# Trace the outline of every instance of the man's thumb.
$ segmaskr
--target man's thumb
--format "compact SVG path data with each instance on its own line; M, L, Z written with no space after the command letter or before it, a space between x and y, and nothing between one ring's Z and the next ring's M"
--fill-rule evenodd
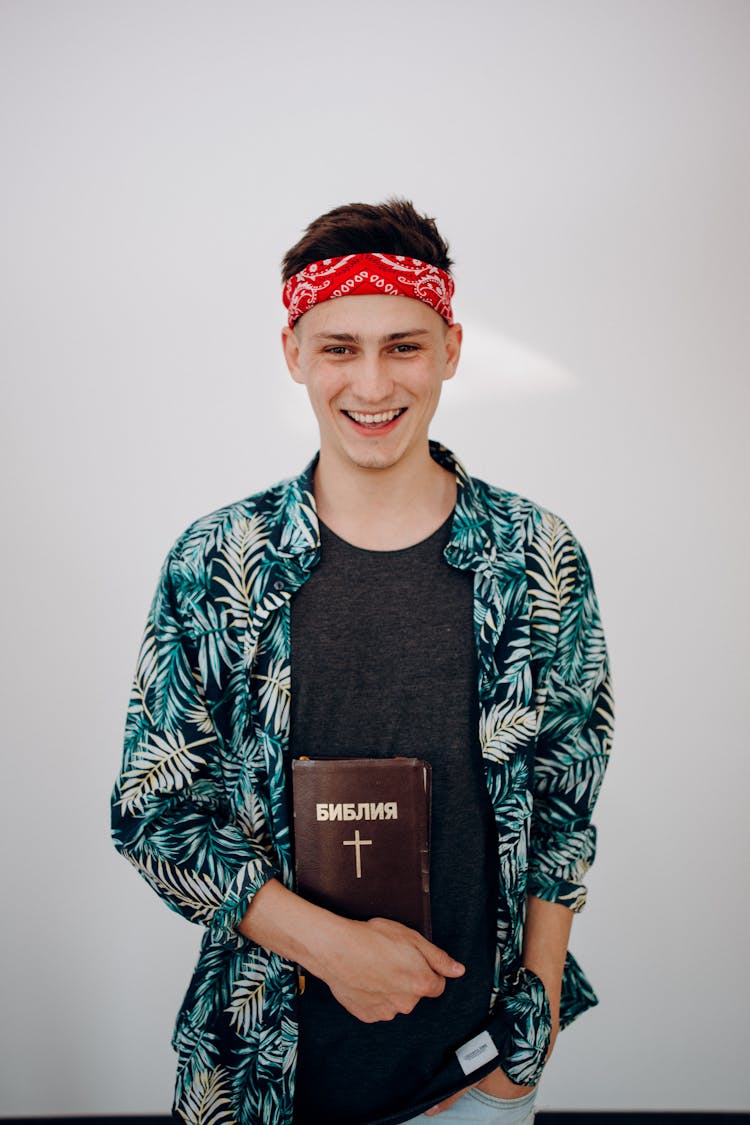
M430 967L437 973L445 977L460 977L465 971L465 966L451 957L448 953L431 943L428 943L425 955Z

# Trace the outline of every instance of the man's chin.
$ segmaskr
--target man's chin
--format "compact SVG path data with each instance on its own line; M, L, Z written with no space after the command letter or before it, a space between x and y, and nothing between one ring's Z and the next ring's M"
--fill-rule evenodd
M373 451L374 452L365 455L361 454L350 457L351 463L359 469L376 471L389 469L398 463L399 457Z
M390 440L376 441L358 441L352 442L342 441L330 446L331 464L337 463L341 471L384 471L392 469L412 456L413 450L409 442L396 443L392 438Z

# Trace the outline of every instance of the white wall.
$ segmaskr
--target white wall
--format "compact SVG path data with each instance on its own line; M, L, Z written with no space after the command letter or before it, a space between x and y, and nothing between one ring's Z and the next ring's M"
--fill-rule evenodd
M442 1L297 4L2 0L0 19L3 405L3 722L0 1114L167 1112L172 1090L171 1024L196 954L199 932L168 911L109 846L107 801L118 765L126 701L143 623L164 553L190 519L303 467L316 438L278 356L278 259L311 217L340 202L404 193L437 217L457 256L457 312L474 330L463 370L446 394L433 430L478 474L529 495L567 518L589 552L611 644L619 709L615 754L599 805L600 855L590 877L590 904L575 924L573 947L598 989L602 1004L563 1034L540 1094L546 1108L750 1108L746 1053L748 894L747 614L748 476L743 444L748 404L749 6L741 0L590 0L446 4Z

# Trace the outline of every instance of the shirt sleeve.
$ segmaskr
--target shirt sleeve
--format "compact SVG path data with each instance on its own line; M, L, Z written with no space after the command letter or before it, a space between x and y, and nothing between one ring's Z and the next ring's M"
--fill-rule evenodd
M270 878L278 874L257 799L247 812L233 816L225 782L222 740L215 727L205 695L195 634L188 626L179 610L174 574L176 558L174 547L164 564L146 624L129 700L122 765L112 794L111 807L113 842L167 904L192 922L207 925L217 941L241 941L236 929L256 891Z
M556 518L556 528L550 537L554 548L544 568L545 581L560 602L559 623L554 653L540 698L533 778L533 804L529 866L528 892L547 901L559 902L578 912L585 905L586 888L582 880L595 857L596 831L590 820L610 754L614 724L614 709L608 653L592 577L586 554L564 523Z

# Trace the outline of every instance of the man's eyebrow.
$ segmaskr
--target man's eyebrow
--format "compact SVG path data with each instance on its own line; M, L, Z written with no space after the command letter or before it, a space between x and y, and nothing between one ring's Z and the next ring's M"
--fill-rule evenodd
M428 335L430 334L429 329L413 329L411 330L393 333L381 338L379 342L384 343L391 342L402 339Z
M314 334L312 338L319 341L334 341L344 343L362 343L362 337L349 333L342 333L324 332ZM378 343L382 344L415 337L429 335L429 329L413 329L405 331L395 332L379 338Z
M325 332L321 333L317 333L312 336L312 339L321 341L330 340L334 340L338 342L360 342L360 337L349 333L342 333Z

